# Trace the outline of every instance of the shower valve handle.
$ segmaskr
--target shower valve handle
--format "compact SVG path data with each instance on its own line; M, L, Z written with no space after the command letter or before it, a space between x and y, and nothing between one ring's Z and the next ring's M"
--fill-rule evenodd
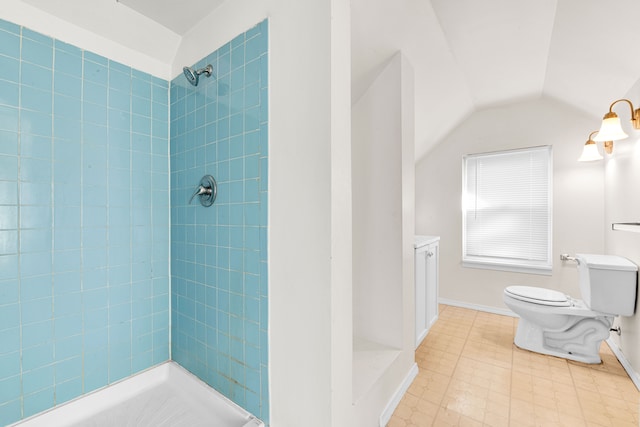
M189 200L189 204L191 204L194 198L198 195L201 205L205 207L210 207L214 202L216 198L217 194L217 184L214 178L210 175L205 175L201 180L199 185Z
M205 194L207 195L211 195L212 191L211 188L207 188L200 185L196 191L194 192L189 201L189 204L192 204L191 203L195 197L201 195Z

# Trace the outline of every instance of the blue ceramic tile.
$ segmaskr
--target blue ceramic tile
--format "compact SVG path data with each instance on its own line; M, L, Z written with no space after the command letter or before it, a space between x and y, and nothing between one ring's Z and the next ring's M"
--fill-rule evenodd
M59 130L57 126L58 123L56 119L62 117L74 120L74 124L76 125L78 134L79 134L79 125L77 121L80 120L81 114L81 101L77 98L56 93L53 98L54 126L54 135L57 135Z
M18 184L14 181L0 181L0 205L16 205L18 202Z
M108 104L109 108L114 108L126 112L130 112L131 103L131 99L129 93L111 88L109 90L109 100Z
M20 376L15 376L0 380L0 401L4 402L8 402L12 400L20 397L21 385L21 380Z
M13 324L12 320L20 318L16 315L17 311L12 310L19 310L18 304L8 306L4 306L1 315L6 322L3 322L3 327L0 331L0 354L5 354L17 352L20 350L20 328L17 326L8 326Z
M130 69L122 65L120 69L118 69L111 64L109 74L109 87L113 89L127 93L130 93L131 87L131 78Z
M49 298L45 298L23 301L21 303L21 320L22 324L26 324L36 322L41 322L52 319L53 300L49 297Z
M96 104L89 102L84 102L82 105L82 112L84 121L105 127L107 123L107 108L105 104ZM106 129L104 129L104 133L103 137L106 142ZM85 137L91 138L94 136L85 134Z
M81 123L78 118L79 114L76 116L72 114L70 120L60 116L54 116L53 133L54 138L75 143L78 145L81 139ZM56 157L61 160L65 160L65 157ZM74 150L79 155L81 150ZM53 142L55 146L58 142ZM78 105L78 111L79 109L79 103Z
M83 76L86 82L96 83L101 85L106 86L108 82L108 70L106 66L100 64L86 59L87 52L85 52L85 59L83 63Z
M27 28L23 27L22 32L23 40L31 40L36 41L45 45L51 49L53 45L53 39L40 33L31 30Z
M55 75L54 81L57 82L58 74L61 73L80 78L82 74L82 60L80 52L66 51L57 47L56 46L54 63Z
M67 381L71 379L78 378L82 375L82 360L80 356L76 356L65 360L57 361L54 366L55 372L56 383L61 383Z
M53 237L52 229L40 228L42 229L22 229L20 235L20 249L21 253L42 252L50 251L52 246L52 235Z
M261 72L261 64L260 60L254 60L247 63L244 68L244 74L245 84L248 86L253 84L257 84L260 82Z
M84 376L84 388L85 392L93 391L104 386L108 384L108 366L106 360L104 365L99 368L95 368L92 370L85 369L86 372ZM93 352L86 355L85 358L90 357L96 358L101 355L103 352Z
M17 206L4 206L0 205L0 229L10 230L11 229L18 229L18 210Z
M17 279L11 280L4 280L0 281L0 306L11 304L16 304L19 300L19 289Z
M57 371L56 374L56 382L55 389L56 405L64 403L69 401L81 395L82 393L82 380L80 377L71 379L71 380L61 382L57 380ZM75 363L79 365L77 361Z
M130 127L131 114L127 112L114 109L108 109L108 118L110 129L129 131Z
M15 376L20 374L20 356L19 352L14 352L12 353L0 354L0 380Z
M106 86L98 83L94 83L86 80L83 84L83 103L89 103L96 104L106 108L107 102L107 98L108 90Z
M56 358L56 362L60 362L71 359L76 359L82 356L83 346L83 339L82 335L74 335L69 337L62 337L56 336L54 346Z
M53 325L51 320L45 320L47 321L25 324L22 325L22 347L27 348L32 347L48 341L52 341L53 329Z
M247 39L245 46L245 61L248 62L258 58L263 52L263 43L262 36L263 35L259 34L254 37Z
M268 94L268 89L266 88L261 88L260 93L259 117L260 124L268 122L268 100L267 102Z
M18 255L5 255L0 257L0 280L14 279L18 277ZM2 207L0 207L0 218L2 218Z
M51 69L53 65L53 50L50 42L48 45L23 37L21 51L21 60L32 63L46 68Z
M244 67L242 67L232 71L230 75L229 88L232 95L237 91L242 91L244 87L245 83L245 72Z
M131 126L132 132L135 132L146 135L151 135L151 119L147 116L142 116L135 114L132 115Z
M51 252L41 252L37 253L24 253L20 255L21 264L20 265L20 276L23 278L32 276L51 275L52 271L52 256Z
M0 105L0 130L3 130L17 132L18 130L18 126L19 110L14 107ZM1 63L0 66L1 69Z
M84 56L85 62L90 61L94 63L99 64L106 67L109 63L109 59L102 56L89 51L84 51Z
M39 158L50 162L52 158L52 141L51 137L24 134L21 139L20 150L21 157ZM42 193L40 199L43 200Z
M59 72L57 68L54 72L54 93L66 95L79 101L81 99L83 83L81 79L79 74L75 76L70 75ZM79 115L77 118L80 119Z
M4 80L0 80L0 104L5 105L11 107L18 107L19 103L19 87L16 83Z
M147 100L151 99L151 82L147 79L141 78L141 74L134 71L132 81L132 94L135 96L147 99Z
M24 415L26 417L32 416L49 408L54 405L54 391L53 386L45 389L38 391L32 394L25 395L23 399Z
M82 285L81 280L81 276L79 271L71 271L73 272L57 273L54 275L53 292L56 299L63 295L71 293L77 293L81 292ZM89 292L82 292L83 303L86 303ZM81 304L77 308L82 309ZM75 266L79 268L79 265Z
M33 300L38 300L44 298L50 298L52 294L52 287L51 278L47 276L34 276L21 279L20 292L21 303L22 302ZM36 345L39 342L35 342L30 345Z
M18 154L18 132L15 132L0 130L0 156L4 155L8 155L15 156Z
M52 86L53 76L51 68L47 68L34 64L26 62L21 62L21 84L48 91L52 91Z
M34 111L22 110L20 116L20 130L24 133L43 136L52 136L52 125L53 121L51 115Z
M13 330L20 328L20 306L17 304L10 304L2 307L0 311L0 317L2 328L5 332L1 333L0 337L8 339L5 345L0 346L0 354L15 351L18 347L20 342L20 338L15 339L14 334L19 333Z
M18 35L20 34L21 28L20 26L5 20L0 19L0 30L1 30L12 33Z
M131 99L131 109L132 113L142 116L147 117L151 117L151 104L150 99L137 96L133 96Z
M20 60L9 57L0 55L0 79L6 80L17 83L20 79Z
M24 157L21 159L20 170L20 181L37 182L50 183L52 175L51 163L50 159L40 159L28 157ZM42 197L39 199L43 200Z
M10 33L5 31L0 31L0 55L4 55L9 56L13 58L20 58L20 38L15 34Z

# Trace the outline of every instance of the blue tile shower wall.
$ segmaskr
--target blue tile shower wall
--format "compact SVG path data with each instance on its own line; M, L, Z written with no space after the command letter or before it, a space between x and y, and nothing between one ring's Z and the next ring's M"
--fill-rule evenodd
M268 423L267 330L267 114L267 20L231 41L196 64L197 69L213 64L215 77L207 78L201 74L198 87L190 86L182 75L171 81L171 199L172 358L244 408ZM218 196L213 206L206 208L197 203L187 204L190 197L204 174L212 174L218 182Z
M8 424L106 385L169 358L169 259L168 82L0 19L0 425Z

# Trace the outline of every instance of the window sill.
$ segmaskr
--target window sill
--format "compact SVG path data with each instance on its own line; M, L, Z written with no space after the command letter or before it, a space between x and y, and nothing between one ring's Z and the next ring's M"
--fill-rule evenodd
M545 275L549 276L552 275L552 266L526 266L505 263L493 262L462 260L462 266L468 268L484 269L500 271L521 273L528 274Z

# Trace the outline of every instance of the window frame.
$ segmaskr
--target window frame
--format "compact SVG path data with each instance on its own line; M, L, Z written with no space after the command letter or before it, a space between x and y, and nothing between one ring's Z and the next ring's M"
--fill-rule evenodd
M464 155L462 161L462 201L461 205L462 219L462 266L466 267L533 274L551 275L553 266L553 239L553 152L551 144L524 148L470 154ZM473 255L468 255L467 238L467 209L464 202L468 199L468 188L467 177L469 169L468 160L484 157L513 154L534 151L546 151L547 157L547 218L546 243L547 249L546 260L542 261L503 257L493 257Z

